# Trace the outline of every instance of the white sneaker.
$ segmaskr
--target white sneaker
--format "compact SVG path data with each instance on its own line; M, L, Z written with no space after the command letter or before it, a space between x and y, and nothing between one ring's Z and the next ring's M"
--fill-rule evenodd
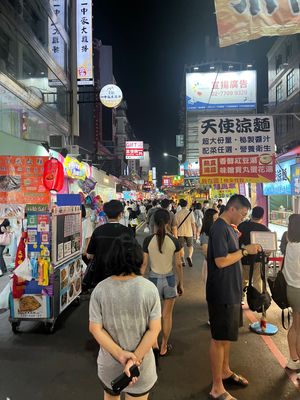
M200 244L200 240L198 238L196 241L196 244Z
M3 274L2 270L0 270L0 276L4 275Z
M293 370L299 370L300 368L300 361L298 360L299 361L294 361L291 359L289 359L288 364L287 362L286 368ZM298 373L299 377L300 377L300 376Z

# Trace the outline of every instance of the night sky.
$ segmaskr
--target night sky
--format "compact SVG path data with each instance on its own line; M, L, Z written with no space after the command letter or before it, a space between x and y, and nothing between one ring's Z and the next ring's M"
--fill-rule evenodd
M114 69L114 74L118 84L121 88L128 105L128 118L138 139L150 144L152 164L158 167L158 173L163 175L166 170L169 174L177 174L177 165L176 160L171 158L167 159L163 158L162 152L178 155L175 143L175 136L178 132L178 115L180 107L180 92L183 81L184 65L205 62L204 47L205 36L209 35L212 41L217 41L217 30L214 5L214 0L209 0L94 0L94 36L101 40L103 45L113 45ZM267 103L267 69L266 54L272 43L272 39L261 39L248 43L236 46L236 60L223 60L230 61L252 62L258 69L258 95L259 111L263 112L262 104Z

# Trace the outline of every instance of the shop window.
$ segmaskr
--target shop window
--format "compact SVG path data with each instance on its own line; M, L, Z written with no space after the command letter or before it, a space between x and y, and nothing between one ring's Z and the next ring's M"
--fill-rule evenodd
M295 90L295 73L294 68L287 76L287 97L289 97Z
M281 101L282 103L283 97L283 86L281 81L276 87L276 104L280 103Z
M286 46L286 53L285 51L286 55L285 53L286 59L286 63L288 63L292 57L292 53L293 47L291 42L288 42Z
M278 117L276 120L276 135L281 136L283 136L285 133L286 126L285 121L285 117Z

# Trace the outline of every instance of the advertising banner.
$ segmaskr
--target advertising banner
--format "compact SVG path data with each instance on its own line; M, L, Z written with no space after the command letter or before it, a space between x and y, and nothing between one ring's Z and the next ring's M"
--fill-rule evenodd
M295 196L300 196L300 164L296 164L291 167L291 194Z
M50 18L49 20L49 53L59 66L65 71L65 43L57 27ZM61 25L65 28L65 0L50 0L50 4L55 14L59 20ZM49 87L61 86L62 82L54 75L49 68L48 77Z
M244 109L256 109L256 71L250 70L245 71L226 72L218 73L220 72L201 73L195 72L186 74L186 107L187 111L204 110Z
M125 146L125 158L128 159L144 159L144 146L143 141L126 141Z
M219 184L213 185L212 189L211 190L211 197L215 199L231 197L232 195L240 193L239 192L239 184L231 183L229 184Z
M255 183L266 182L270 182L275 180L275 146L273 117L262 115L264 116L255 116L215 117L208 117L199 119L199 142L200 146L199 150L200 160L200 182L207 184L234 183L242 183L251 182Z
M184 186L187 187L195 187L198 183L199 185L200 180L199 161L194 161L196 162L185 162L184 165Z
M38 203L45 204L49 204L50 199L50 195L43 183L43 175L45 162L48 160L48 157L26 156L0 156L0 203L5 204L34 204Z
M291 168L296 162L295 158L290 160L284 161L276 164L276 171L275 182L267 183L263 183L263 193L265 196L278 195L291 195L291 184L290 180L291 176Z
M229 0L215 0L215 4L217 21L220 47L228 46L239 42L252 40L264 36L278 36L295 34L300 32L300 5L298 0Z
M162 176L162 186L165 187L183 187L184 185L184 176L174 175L165 175L167 176Z
M92 0L77 0L77 84L81 86L84 85L94 85L93 72L93 51L92 28Z

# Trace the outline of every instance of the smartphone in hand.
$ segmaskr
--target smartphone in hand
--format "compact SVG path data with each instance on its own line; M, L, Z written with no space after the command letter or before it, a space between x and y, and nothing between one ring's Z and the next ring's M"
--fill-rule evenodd
M130 369L130 377L127 376L124 372L116 378L111 382L112 389L114 393L119 394L122 390L128 386L131 381L133 377L137 377L140 375L139 368L135 365L133 365Z

